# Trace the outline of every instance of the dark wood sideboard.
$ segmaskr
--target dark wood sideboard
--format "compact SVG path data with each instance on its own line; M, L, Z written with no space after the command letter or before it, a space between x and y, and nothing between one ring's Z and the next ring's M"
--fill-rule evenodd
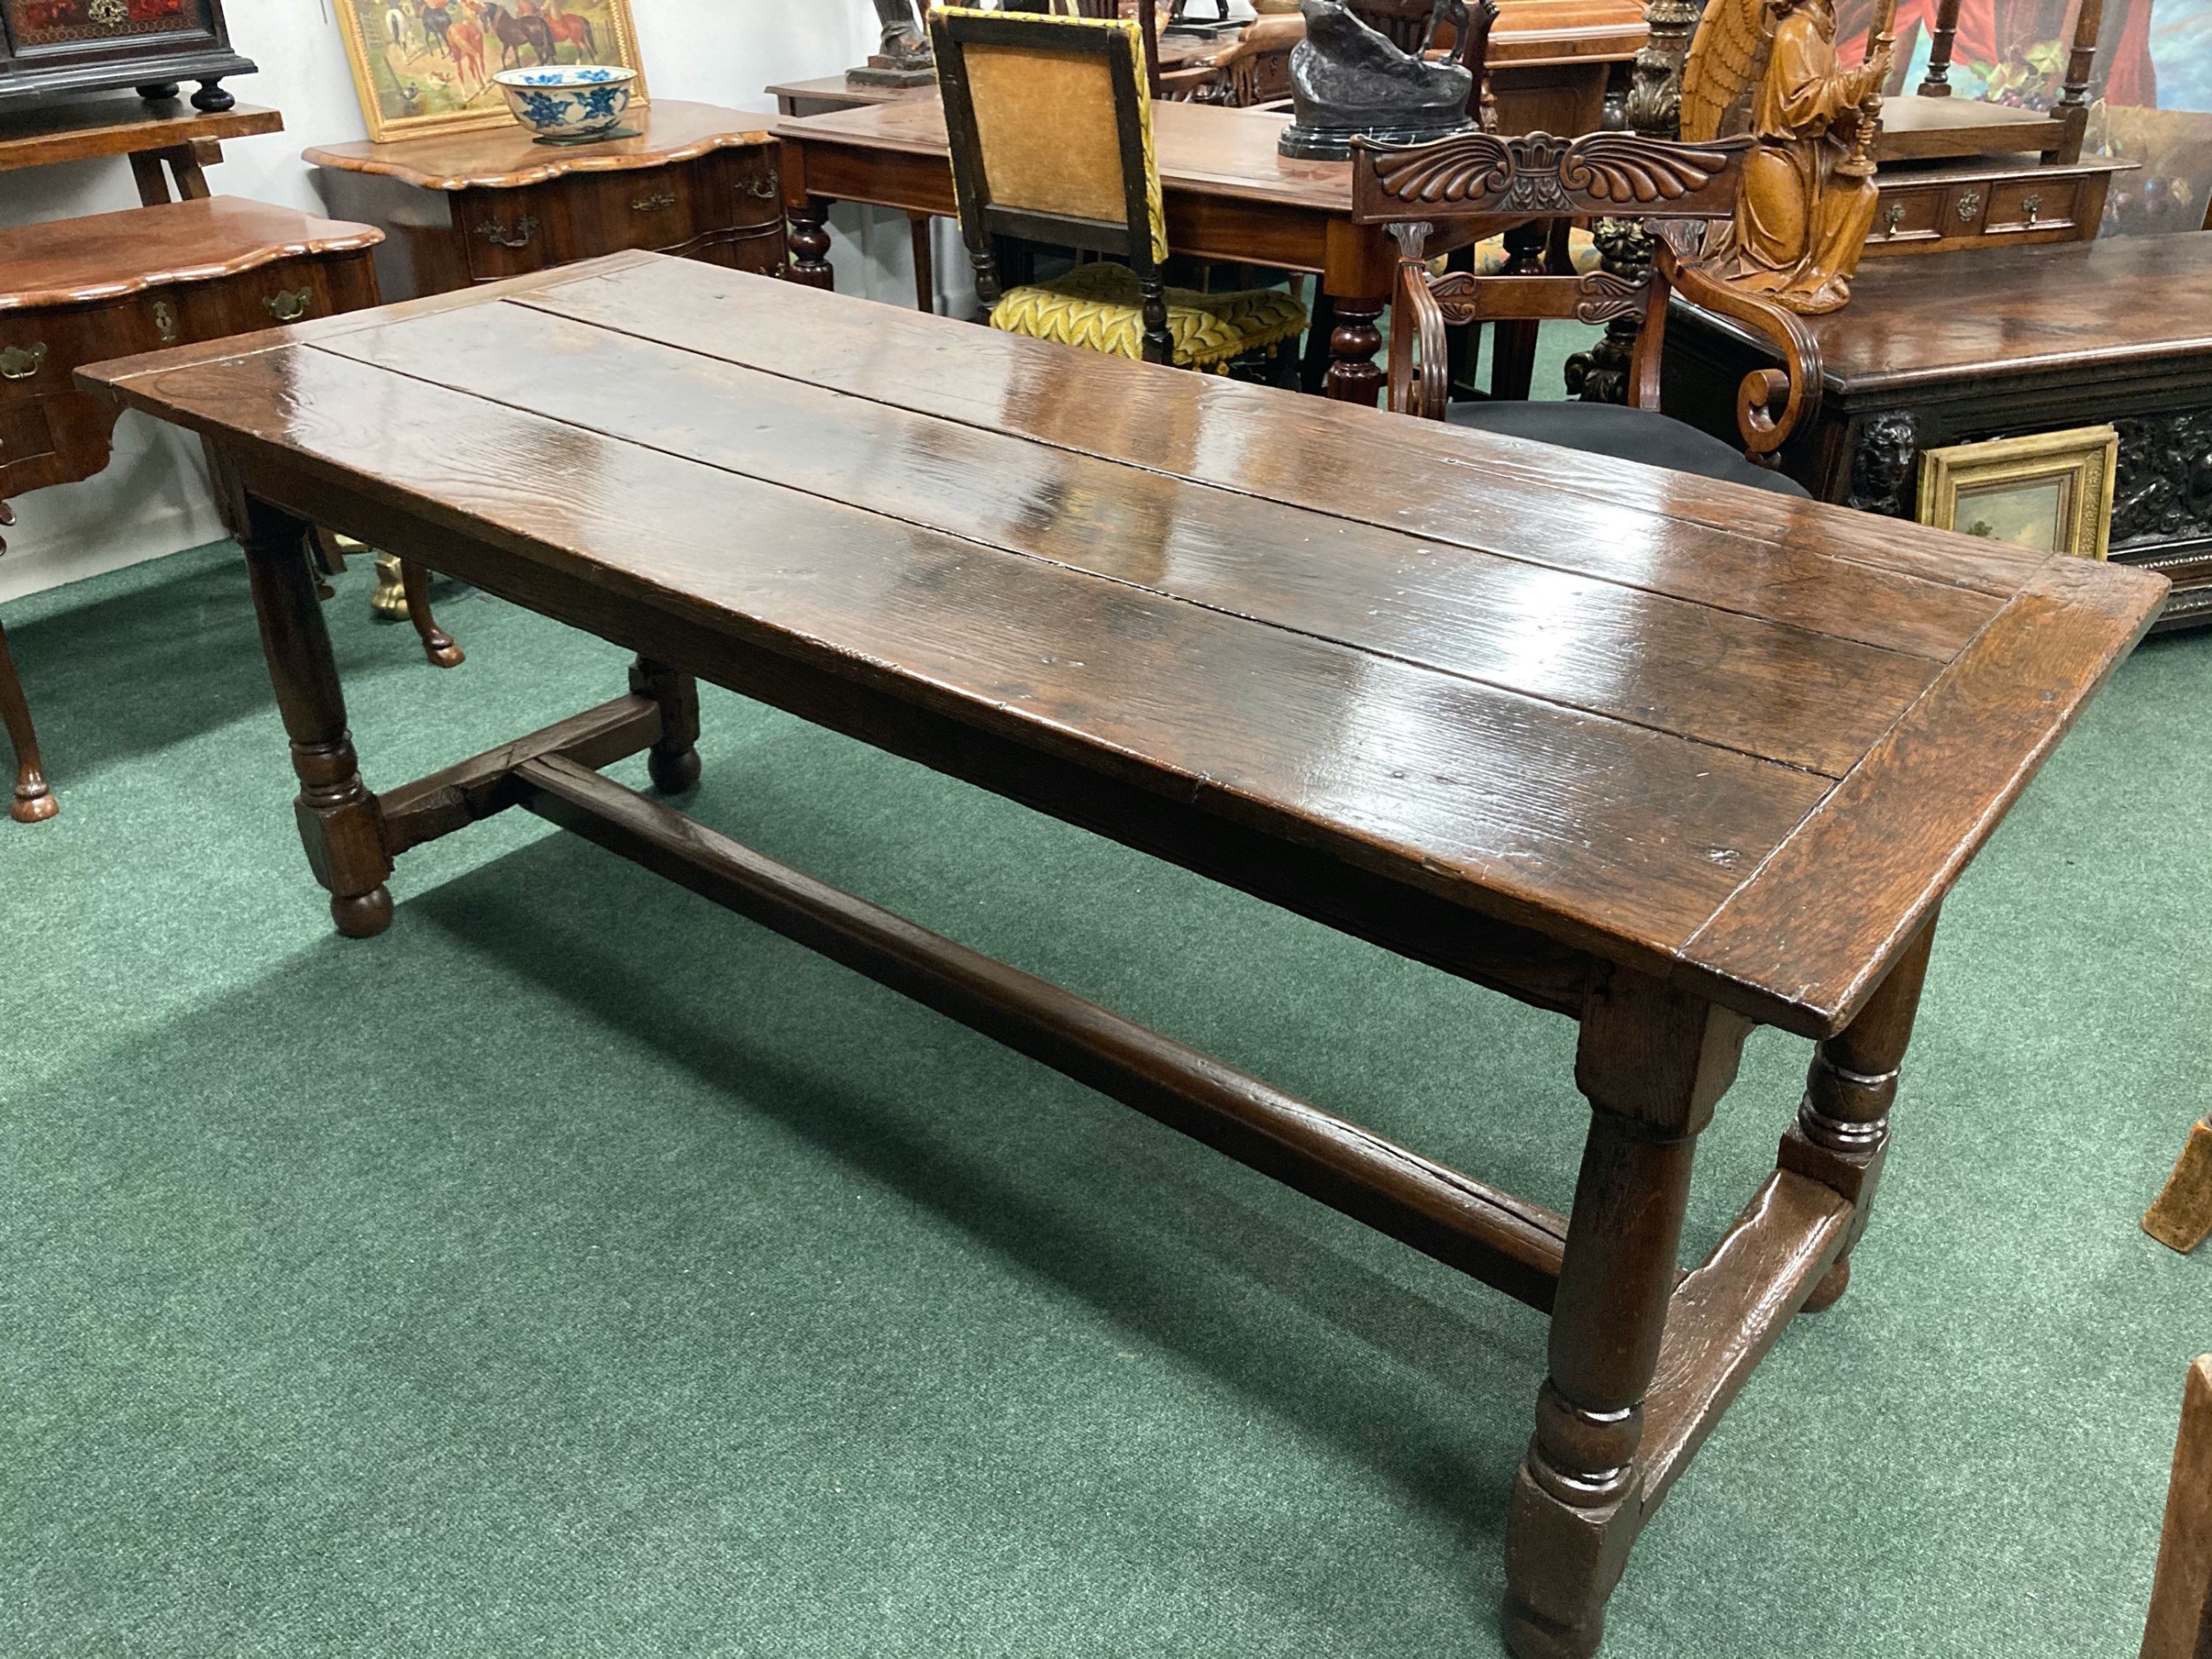
M388 302L450 291L613 252L656 251L769 274L784 263L784 234L775 141L759 129L764 117L706 104L658 100L634 109L627 120L641 135L598 144L557 147L539 144L521 127L512 126L380 143L357 142L311 148L303 158L322 170L319 184L333 213L377 225L388 237L378 257L379 276Z
M2162 572L2176 583L2158 627L2212 625L2212 234L2193 233L2044 246L1978 250L1863 265L1847 310L1810 322L1826 364L1822 409L1782 452L1782 469L1824 500L1907 519L1915 516L1921 454L1950 444L2112 422L2121 436L2111 557ZM1664 376L1665 410L1720 436L1733 437L1737 391L1745 373L1773 360L1764 345L1723 319L1678 305L1669 326Z

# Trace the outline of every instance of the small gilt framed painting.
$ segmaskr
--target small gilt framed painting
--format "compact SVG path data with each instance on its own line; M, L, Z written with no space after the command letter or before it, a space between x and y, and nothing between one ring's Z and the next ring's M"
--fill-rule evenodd
M514 119L491 76L502 70L578 63L618 65L640 72L633 98L643 104L647 95L628 0L332 0L371 140L377 142L509 124Z
M1931 449L1924 455L1917 512L1919 522L2027 548L2102 560L2108 553L2117 457L2116 429L2108 425Z

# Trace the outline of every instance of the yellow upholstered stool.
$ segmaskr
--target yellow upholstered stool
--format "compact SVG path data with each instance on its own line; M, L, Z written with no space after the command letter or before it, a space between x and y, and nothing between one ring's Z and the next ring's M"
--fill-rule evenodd
M1142 357L1142 297L1138 279L1127 266L1102 261L1079 265L1059 279L1007 290L990 313L995 328L1136 359ZM1201 369L1220 368L1238 357L1279 345L1302 334L1307 324L1307 310L1287 293L1265 288L1213 295L1170 287L1165 293L1173 365Z

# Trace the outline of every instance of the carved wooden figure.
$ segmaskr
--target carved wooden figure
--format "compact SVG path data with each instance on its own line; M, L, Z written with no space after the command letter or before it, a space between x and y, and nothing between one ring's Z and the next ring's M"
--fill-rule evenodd
M1747 162L1734 219L1709 250L1709 267L1724 279L1802 314L1822 314L1843 308L1877 209L1878 195L1857 135L1890 69L1891 53L1881 44L1855 70L1838 64L1832 0L1712 0L1686 63L1679 121L1685 140L1703 142L1748 131L1759 142Z

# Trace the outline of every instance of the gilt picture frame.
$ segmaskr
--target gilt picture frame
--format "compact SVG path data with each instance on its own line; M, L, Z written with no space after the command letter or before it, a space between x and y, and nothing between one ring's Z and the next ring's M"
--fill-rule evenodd
M2105 425L1930 449L1923 457L1916 518L1924 524L2040 550L2102 560L2108 556L2117 459L2117 434L2112 426Z
M514 119L491 76L503 68L530 67L544 63L600 63L634 69L634 104L649 98L628 0L331 0L371 141L375 142L499 127Z

